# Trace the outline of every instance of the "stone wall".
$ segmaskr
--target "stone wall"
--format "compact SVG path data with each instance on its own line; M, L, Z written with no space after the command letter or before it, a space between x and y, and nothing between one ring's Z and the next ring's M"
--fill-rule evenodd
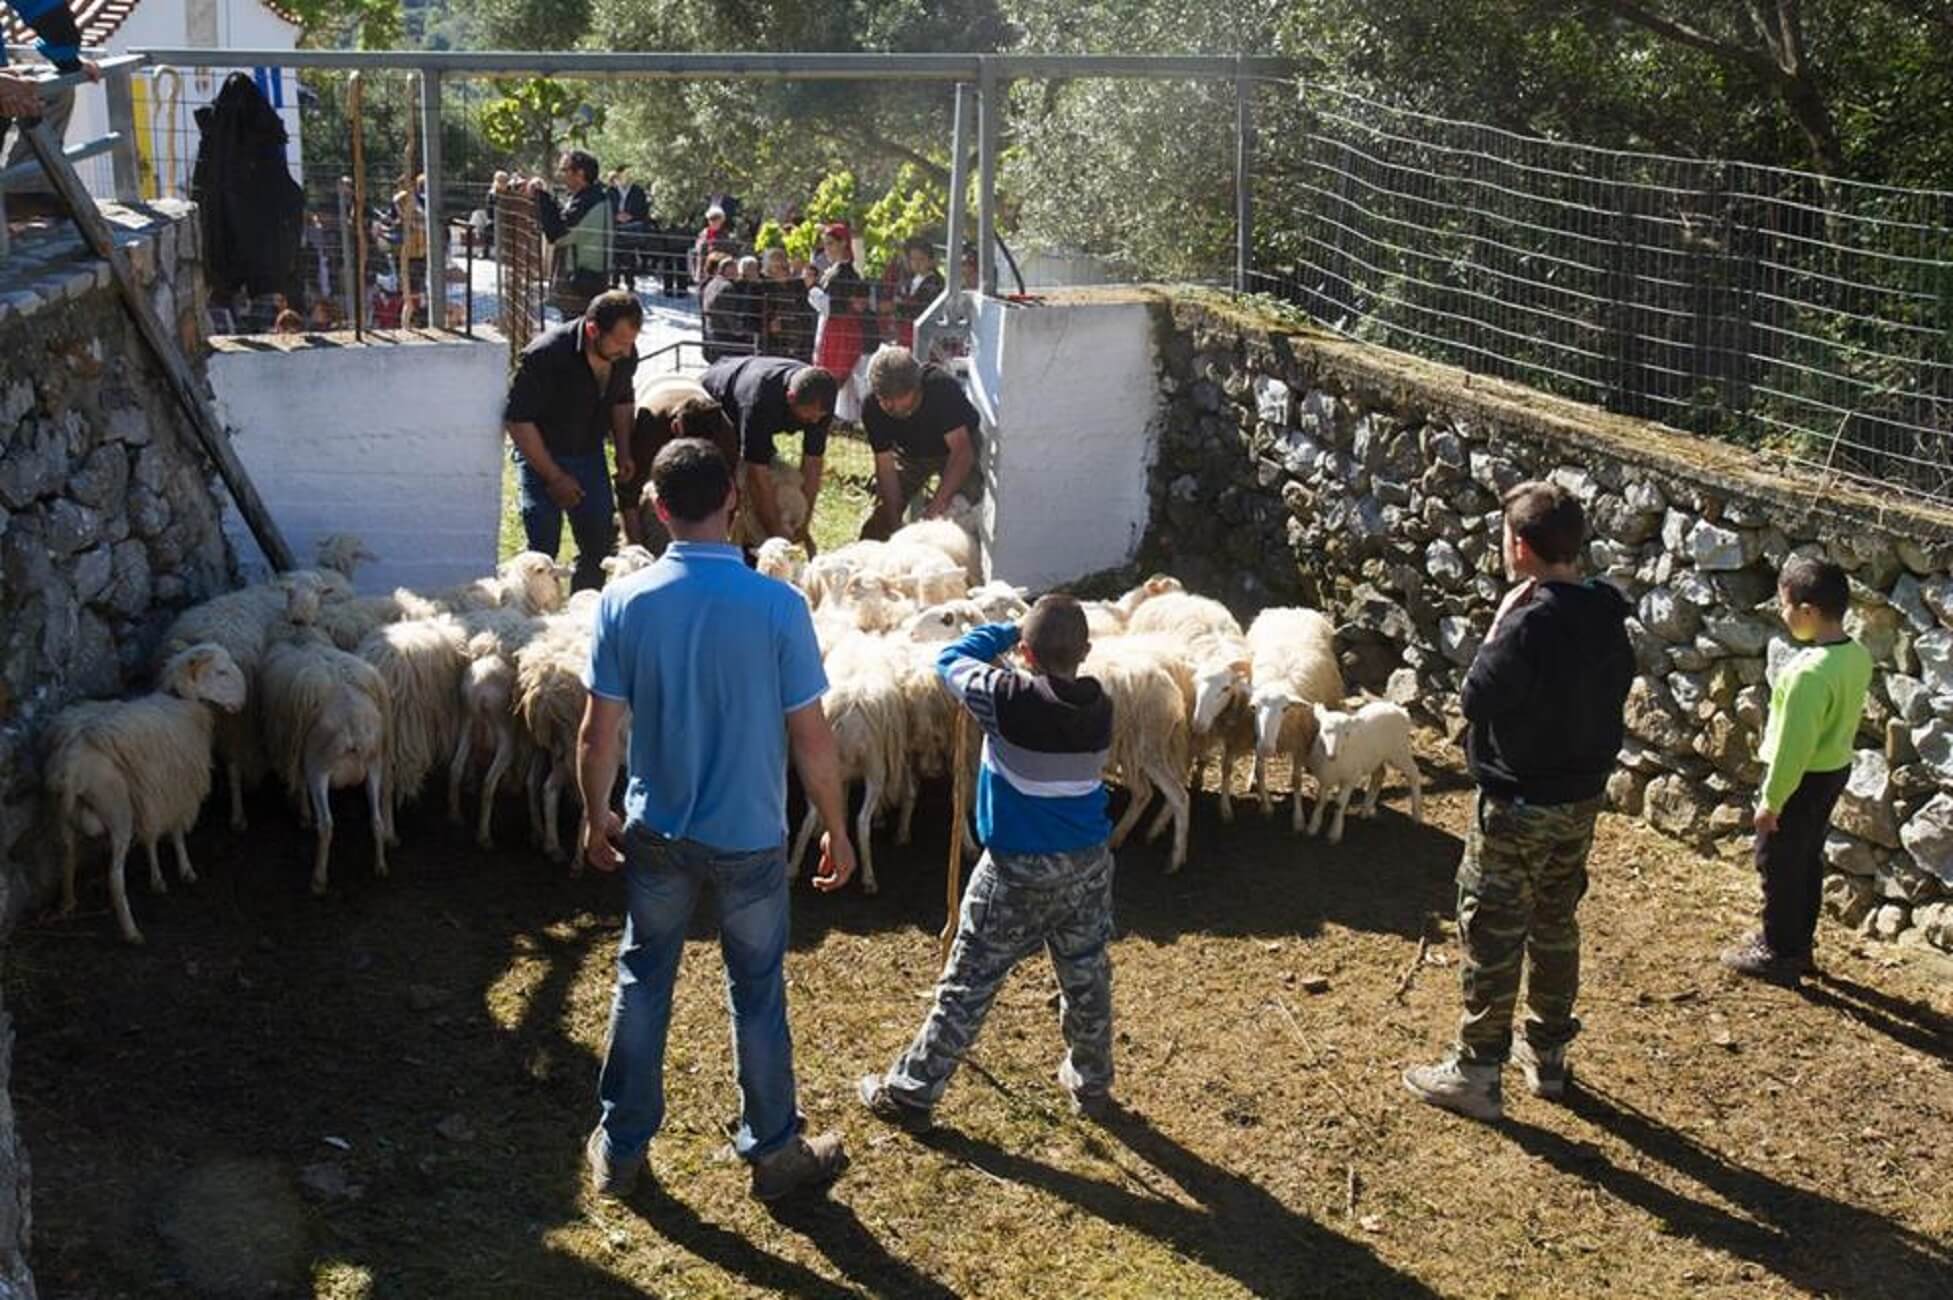
M1745 862L1773 666L1790 650L1774 611L1774 571L1791 552L1807 548L1827 553L1850 571L1855 600L1848 624L1879 665L1849 788L1827 847L1826 907L1840 920L1887 939L1905 935L1953 950L1953 545L1953 514L1908 508L1771 466L1759 456L1454 370L1285 327L1215 300L1158 302L1167 411L1151 487L1153 514L1140 565L1173 572L1245 609L1293 600L1318 605L1336 616L1351 681L1409 704L1459 734L1457 689L1503 592L1499 495L1520 479L1552 477L1580 496L1591 518L1590 569L1620 587L1637 609L1629 628L1641 670L1628 703L1629 740L1609 792L1615 807L1707 850Z

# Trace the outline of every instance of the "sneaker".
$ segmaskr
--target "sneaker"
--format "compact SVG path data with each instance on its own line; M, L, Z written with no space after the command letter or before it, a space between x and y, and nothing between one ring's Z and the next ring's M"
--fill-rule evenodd
M617 1198L627 1197L633 1191L646 1163L643 1152L625 1159L613 1159L608 1152L606 1137L599 1125L589 1136L585 1149L590 1185L594 1192Z
M1735 973L1773 983L1793 984L1814 970L1810 955L1784 956L1774 951L1759 932L1722 951L1719 958L1721 965Z
M908 1132L918 1134L929 1131L933 1126L933 1111L898 1099L888 1088L884 1075L871 1074L861 1078L858 1083L858 1095L865 1108L876 1117L899 1127Z
M1073 1114L1101 1122L1112 1112L1116 1105L1108 1091L1088 1089L1067 1057L1059 1066L1057 1078L1068 1097Z
M1522 1036L1515 1036L1512 1047L1512 1060L1520 1067L1528 1089L1534 1096L1550 1100L1558 1100L1564 1098L1571 1076L1564 1045L1542 1051L1536 1049Z
M757 1200L771 1202L801 1191L825 1186L839 1176L849 1163L839 1134L829 1133L810 1139L798 1135L785 1146L753 1162L750 1193Z
M1485 1121L1496 1121L1502 1118L1502 1096L1499 1066L1461 1063L1454 1055L1435 1065L1411 1068L1402 1077L1408 1089L1421 1100L1434 1106Z

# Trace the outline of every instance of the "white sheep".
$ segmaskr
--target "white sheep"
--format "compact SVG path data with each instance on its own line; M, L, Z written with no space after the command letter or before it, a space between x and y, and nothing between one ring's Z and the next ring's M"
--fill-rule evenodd
M313 624L340 649L350 652L379 628L409 619L432 617L442 612L434 603L403 588L391 594L356 597L323 605Z
M497 609L460 616L468 638L463 647L468 662L460 684L460 725L449 769L449 818L455 825L463 824L462 787L474 758L487 757L475 842L482 848L492 848L491 821L496 793L503 778L519 761L526 767L532 749L525 730L518 726L514 710L516 694L516 656L521 647L546 627L544 620L529 618L514 610ZM541 815L537 808L531 825L541 825Z
M1030 607L1025 590L1000 580L994 580L969 589L967 598L981 608L987 622L1017 622L1027 614Z
M888 541L896 547L926 546L937 550L961 568L970 586L983 582L981 559L975 535L959 523L947 518L939 518L911 523L895 531Z
M857 629L868 632L882 632L896 629L915 612L915 602L906 595L894 580L877 573L863 571L849 576L836 592L832 592L819 612L830 617L838 615L852 622Z
M375 876L387 876L385 849L392 835L386 792L386 763L391 705L384 681L370 664L325 642L317 633L303 633L268 647L260 674L264 732L272 763L301 810L301 820L314 826L317 838L311 888L316 896L326 893L333 826L329 791L345 786L364 785L373 837Z
M1189 639L1205 633L1241 638L1245 635L1237 619L1218 601L1176 590L1165 590L1152 595L1130 610L1127 617L1127 631L1134 635L1155 632L1168 633Z
M907 698L901 682L910 669L910 645L874 636L854 635L837 644L826 658L830 687L820 702L834 733L844 790L857 781L864 786L863 801L856 822L855 846L861 865L863 891L870 894L878 892L870 834L876 815L910 800L909 740ZM817 808L810 803L794 844L790 863L799 864L822 821Z
M800 466L777 456L769 465L763 468L746 465L740 466L741 484L740 500L731 531L731 541L743 547L757 547L770 535L760 522L744 479L754 473L766 473L770 476L776 511L780 524L779 536L799 538L807 528L810 512L804 491ZM647 482L642 500L643 509L652 509L652 485Z
M589 616L565 614L551 619L515 653L515 711L536 750L537 760L531 767L532 786L531 801L532 825L547 855L558 862L571 858L560 833L560 808L563 791L575 789L577 735L589 696L583 678L589 663L594 628ZM571 875L581 874L581 854L570 862ZM620 722L620 734L628 740L628 713ZM540 823L534 778L540 772Z
M1113 703L1113 728L1109 763L1129 789L1131 801L1112 833L1110 843L1115 848L1124 842L1157 792L1164 801L1162 813L1149 831L1149 838L1158 835L1169 821L1175 830L1167 873L1177 872L1185 862L1191 809L1185 779L1190 757L1190 732L1186 694L1176 674L1171 648L1141 637L1094 644L1080 671L1098 681Z
M606 583L619 580L643 569L656 562L657 557L646 547L634 543L622 546L615 554L603 557L600 561L600 567L606 576Z
M377 562L380 557L368 549L359 537L349 533L337 532L321 536L314 545L317 568L334 571L349 580L355 577L358 567L364 562Z
M561 610L564 602L561 583L568 575L567 569L540 552L524 551L500 563L495 575L459 585L427 598L439 611L456 613L503 607L514 608L525 614L537 616Z
M1334 645L1334 627L1320 611L1276 606L1260 612L1246 634L1251 654L1252 691L1250 704L1255 720L1258 780L1257 791L1264 813L1272 809L1265 779L1266 761L1280 754L1291 758L1292 830L1303 830L1302 775L1319 727L1314 706L1338 708L1346 694Z
M1411 793L1411 818L1421 822L1421 778L1411 746L1411 720L1405 710L1392 702L1372 701L1351 714L1317 707L1318 733L1309 751L1308 768L1318 785L1318 800L1306 831L1312 836L1320 831L1325 809L1333 798L1337 806L1327 838L1331 844L1340 842L1347 805L1356 788L1367 780L1369 789L1359 816L1373 815L1383 781L1385 766L1394 767L1408 779Z
M140 839L148 856L152 891L167 890L157 855L157 840L167 834L172 841L181 882L196 881L184 840L210 790L215 711L236 713L248 697L246 677L223 646L203 642L178 652L164 665L157 693L127 701L93 701L72 705L56 717L49 726L46 786L58 809L63 858L62 916L74 912L78 837L107 834L110 842L109 888L120 932L129 943L143 942L128 905L124 871L131 843Z
M768 538L758 546L755 563L756 571L766 576L800 587L809 561L805 548L799 543L783 538Z
M1116 602L1089 600L1078 602L1086 620L1088 634L1094 642L1127 634L1127 618L1124 609Z
M461 726L461 680L468 663L464 625L451 617L403 621L379 628L360 643L355 653L374 668L385 683L391 707L387 764L390 827L398 809L418 796L429 775L453 753Z
M1251 663L1247 641L1236 634L1204 632L1185 642L1185 659L1190 669L1194 694L1189 712L1195 760L1203 770L1208 753L1219 755L1219 810L1224 823L1233 821L1231 789L1235 756L1255 754L1253 781L1258 790L1265 787L1265 770L1257 749L1253 714L1250 707Z
M1128 620L1140 605L1159 596L1184 591L1184 586L1179 580L1168 575L1156 574L1123 594L1116 603L1122 622Z

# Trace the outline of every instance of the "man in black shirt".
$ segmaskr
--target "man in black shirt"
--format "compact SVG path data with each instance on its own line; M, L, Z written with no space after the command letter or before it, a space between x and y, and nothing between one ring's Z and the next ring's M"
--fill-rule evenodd
M614 542L613 501L604 448L606 436L616 443L619 478L634 477L629 447L634 417L635 345L644 314L635 294L614 289L595 296L583 315L544 330L524 349L508 393L504 414L518 476L522 520L529 549L554 557L558 550L564 516L567 512L578 550L574 589L601 587L603 579L600 563Z
M886 540L899 525L908 501L933 477L940 479L922 517L935 518L944 514L957 494L972 502L981 496L982 477L972 472L976 465L976 433L981 419L954 375L937 365L919 365L908 348L883 347L871 359L868 372L870 394L863 406L863 421L874 457L878 503L860 529L862 539Z
M775 456L774 438L781 433L798 430L802 435L801 481L810 522L821 484L824 452L838 387L831 373L791 358L759 356L729 357L714 363L700 377L701 386L720 404L738 432L742 462L741 489L751 500L758 521L768 537L785 535L770 475L749 470L771 466Z

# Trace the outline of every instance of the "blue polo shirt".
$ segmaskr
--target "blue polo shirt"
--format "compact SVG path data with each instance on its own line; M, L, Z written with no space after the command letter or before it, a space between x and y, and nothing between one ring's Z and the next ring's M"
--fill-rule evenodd
M663 836L690 839L727 852L750 852L784 844L787 743L785 715L817 702L828 688L808 606L791 586L747 569L736 546L674 541L659 561L602 591L586 684L594 694L628 703L632 712L625 818Z

